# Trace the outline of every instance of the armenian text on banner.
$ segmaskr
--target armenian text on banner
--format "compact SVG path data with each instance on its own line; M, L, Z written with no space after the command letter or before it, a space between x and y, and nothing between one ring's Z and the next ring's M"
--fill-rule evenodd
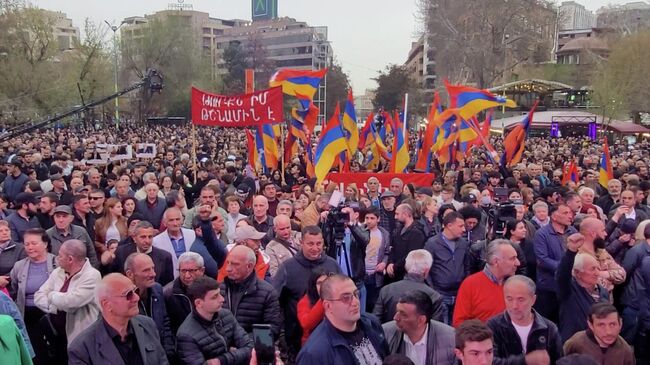
M370 177L375 177L379 180L380 186L380 191L387 190L390 185L391 178L399 178L406 184L411 183L415 186L425 186L429 187L432 185L435 175L431 173L349 173L330 173L325 178L326 182L335 183L344 186L352 183L356 184L360 191L365 192L367 191L366 185L367 181Z
M238 127L253 126L270 123L278 123L283 122L283 96L281 87L276 87L247 94L237 95L219 95L208 93L192 86L191 98L192 122L197 125L228 127Z

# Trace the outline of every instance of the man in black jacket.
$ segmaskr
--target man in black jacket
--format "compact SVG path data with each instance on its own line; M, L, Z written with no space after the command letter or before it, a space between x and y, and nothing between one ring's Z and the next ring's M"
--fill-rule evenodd
M123 272L124 268L124 263L129 255L136 252L147 254L153 260L156 274L156 281L163 286L174 280L172 259L171 254L161 249L153 247L153 235L154 229L151 223L147 221L141 221L135 226L133 236L134 244L124 244L119 246L115 252L115 256L110 263L103 266L103 272Z
M392 234L391 247L386 270L389 277L396 281L402 280L406 272L405 267L406 258L409 253L414 250L423 248L425 243L426 239L419 222L414 221L414 215L413 208L408 204L401 204L395 210L395 218L400 224Z
M152 260L148 255L141 253L133 253L127 257L124 267L125 274L139 290L140 299L138 303L139 313L153 319L158 329L161 342L169 358L174 357L175 349L173 335L171 331L169 318L167 312L163 295L163 290L160 284L155 282L155 275L154 264Z
M163 293L167 310L169 316L172 333L176 333L178 329L183 322L192 311L192 302L187 291L189 286L197 279L205 275L205 267L203 257L195 252L185 252L179 258L179 277L173 281L164 286Z
M449 212L443 220L443 232L429 239L425 245L425 249L431 253L433 261L429 275L429 279L433 288L441 294L443 302L443 322L447 324L452 324L453 312L457 293L461 283L469 273L469 242L463 237L465 232L465 225L464 220L461 214L457 212Z
M296 356L300 348L300 339L302 335L302 331L297 319L297 304L307 291L309 277L315 268L322 267L328 272L339 273L340 268L336 261L323 252L323 239L322 232L318 226L305 226L302 231L302 241L301 250L293 257L282 263L272 281L274 287L279 296L280 304L284 311L285 334L290 358Z
M343 274L349 277L355 282L361 293L360 301L363 308L366 306L366 294L364 286L366 273L365 266L366 250L369 240L369 231L359 224L359 206L355 205L342 208L341 213L348 216L348 221L346 226L340 228L340 222L336 222L329 219L322 226L327 255L335 259L341 268ZM343 236L337 238L342 240L337 242L335 235L336 229L344 229Z
M215 358L222 365L245 365L249 363L251 352L253 348L253 341L239 324L231 312L222 308L224 300L216 280L204 276L195 280L188 289L194 310L186 319L177 332L177 346L179 358L183 364L194 365L212 364Z
M490 319L487 323L494 335L495 346L494 365L513 365L554 364L563 355L562 342L556 325L536 312L533 307L536 298L535 293L535 283L528 277L521 275L515 275L506 280L503 288L506 307L505 312ZM524 329L521 333L515 328ZM523 333L527 334L522 338Z
M432 258L429 252L423 249L419 249L410 252L407 257L405 266L407 273L403 280L386 285L381 289L376 303L373 312L377 316L381 323L385 323L394 320L397 304L400 298L408 292L416 290L424 293L430 298L432 311L431 318L437 321L441 321L442 317L442 300L441 295L430 287L426 282L432 262Z
M222 295L225 299L224 308L230 310L235 316L238 322L247 333L252 333L253 324L271 324L271 332L276 340L279 335L282 321L277 293L271 284L258 278L255 273L256 255L252 249L244 245L236 245L229 253L227 259L227 276L221 286Z

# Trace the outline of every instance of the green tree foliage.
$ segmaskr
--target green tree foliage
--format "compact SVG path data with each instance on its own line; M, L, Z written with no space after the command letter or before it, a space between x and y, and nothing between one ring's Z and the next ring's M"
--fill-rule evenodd
M75 105L81 104L81 95L85 101L89 101L99 95L104 95L108 80L108 73L102 33L92 22L86 21L86 39L82 42L76 41L70 50L60 50L60 45L54 34L55 19L52 14L41 9L3 2L0 6L0 111L0 119L3 123L16 124L42 119L49 115L68 110ZM77 83L83 91L80 96Z
M343 113L343 110L347 97L348 90L350 86L348 75L343 71L341 66L335 59L329 68L328 68L325 92L326 92L327 117L331 116L334 112L337 101L340 103L341 113Z
M647 86L650 82L650 64L648 60L650 56L650 32L646 31L637 33L622 39L615 44L607 61L601 65L593 80L593 102L602 108L602 114L607 118L625 118L631 115L635 122L640 121L640 113L650 112L650 93Z
M227 72L223 77L223 87L222 92L226 94L239 94L244 92L245 88L245 71L249 66L245 50L239 42L233 42L224 50L223 57L223 63Z
M374 79L378 85L373 102L375 108L383 107L385 110L389 111L397 109L402 110L406 92L409 94L409 114L414 115L423 115L426 111L426 104L431 102L431 100L426 100L423 93L416 83L410 76L409 72L404 66L398 65L390 65L382 72L380 72L378 77Z
M192 85L208 91L218 91L218 84L214 78L210 58L202 53L199 40L195 37L187 18L171 15L163 18L153 18L135 34L124 33L121 41L122 65L122 82L132 83L142 78L150 68L157 68L164 76L165 87L160 95L151 96L146 90L142 90L137 96L141 101L133 100L131 107L134 115L138 115L137 108L141 107L142 117L166 115L171 116L190 116L190 89Z

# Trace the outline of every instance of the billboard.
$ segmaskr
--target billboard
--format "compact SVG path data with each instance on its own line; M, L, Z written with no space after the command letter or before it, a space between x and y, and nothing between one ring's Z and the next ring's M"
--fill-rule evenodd
M263 20L267 20L274 19L278 17L277 8L277 0L252 0L252 21Z

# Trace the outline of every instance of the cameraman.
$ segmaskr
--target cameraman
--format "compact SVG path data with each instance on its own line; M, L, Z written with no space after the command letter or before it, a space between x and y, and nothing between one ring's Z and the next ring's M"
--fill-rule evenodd
M366 273L365 262L366 254L366 250L370 237L369 231L359 224L359 205L356 203L352 203L348 206L340 208L337 207L321 214L321 228L322 228L326 254L334 259L339 265L341 269L341 273L351 278L354 282L360 292L360 308L365 311L366 303L366 292L364 284Z

